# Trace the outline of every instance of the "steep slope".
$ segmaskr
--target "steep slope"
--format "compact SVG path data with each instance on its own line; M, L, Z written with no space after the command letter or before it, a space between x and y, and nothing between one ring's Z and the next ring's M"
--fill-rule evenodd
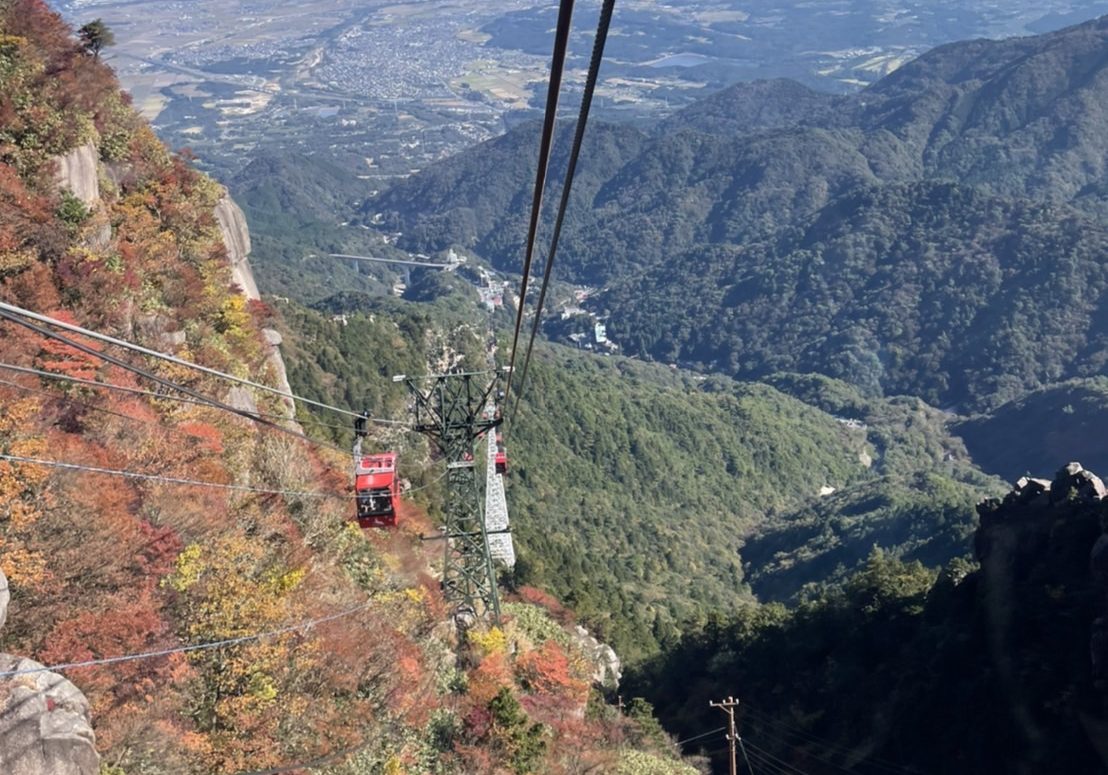
M952 425L951 430L963 439L975 462L984 470L1012 481L1032 470L1042 470L1050 461L1069 456L1079 458L1095 470L1108 470L1108 440L1102 430L1108 420L1108 379L1099 377L1066 382L1036 391L1022 398L1004 405L987 415L971 418Z
M88 697L104 772L158 775L328 768L335 772L525 772L624 771L638 761L662 773L689 774L649 715L625 716L593 692L596 646L567 627L571 616L517 599L506 606L501 626L457 631L419 535L432 525L412 502L404 503L402 529L365 534L349 522L348 452L296 432L281 398L181 366L148 358L78 335L70 344L5 320L0 326L0 359L5 377L0 384L0 567L11 585L12 615L4 632L4 648L63 670ZM242 293L245 244L222 188L167 151L128 106L110 72L40 0L0 0L0 300L267 385L281 384L264 328L274 321L272 309ZM13 723L57 733L72 707L31 700L36 677L0 674L0 738L10 741ZM145 368L162 382L139 376L127 365ZM544 602L542 593L531 589L525 599Z
M1105 490L1097 478L1073 463L1050 480L1023 480L1002 500L984 502L973 544L980 568L957 562L936 578L918 565L897 563L877 551L842 587L792 611L777 607L750 608L689 637L631 682L664 710L663 719L688 736L711 728L720 720L707 705L725 687L740 687L745 710L743 737L758 761L776 761L808 773L833 771L949 773L1010 772L1102 772L1108 764L1106 596L1108 592L1108 536L1105 532Z
M869 400L842 382L795 375L775 375L774 387L709 378L616 357L603 358L560 347L539 347L518 414L506 435L510 467L507 490L519 558L514 582L537 584L558 594L630 661L651 653L695 621L751 598L743 568L756 577L766 598L785 598L819 575L766 554L830 558L847 572L862 562L876 540L892 552L940 563L965 551L960 542L972 528L973 502L996 487L970 464L965 449L944 430L946 417L917 400ZM319 305L335 318L281 303L291 376L299 392L326 401L368 397L371 413L395 417L407 400L390 375L412 372L412 360L444 350L465 355L463 363L482 362L486 322L445 302L416 305L346 294ZM830 511L851 526L832 539L810 524L810 514ZM409 461L423 457L421 440L397 435L391 440ZM872 525L857 527L860 516L850 505L867 501ZM825 506L819 495L829 487L839 491ZM927 493L949 494L931 504ZM421 486L428 474L412 474Z
M1097 374L1108 357L1106 253L1108 236L1100 223L1068 208L993 198L968 187L928 183L868 188L836 200L808 220L770 240L741 247L703 247L679 254L652 270L615 284L597 303L609 313L608 329L615 340L657 359L759 378L778 370L814 370L849 381L872 394L912 393L940 406L991 407L1057 379Z

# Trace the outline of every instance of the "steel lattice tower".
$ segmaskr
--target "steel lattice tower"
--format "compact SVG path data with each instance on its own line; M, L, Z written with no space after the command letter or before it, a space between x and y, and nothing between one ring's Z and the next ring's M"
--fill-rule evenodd
M447 466L443 534L445 541L443 580L444 597L454 606L455 616L499 621L499 604L496 581L480 499L474 451L476 438L500 425L500 418L486 416L484 409L500 383L492 372L457 372L417 378L398 377L406 382L413 397L414 429L431 437L445 456Z

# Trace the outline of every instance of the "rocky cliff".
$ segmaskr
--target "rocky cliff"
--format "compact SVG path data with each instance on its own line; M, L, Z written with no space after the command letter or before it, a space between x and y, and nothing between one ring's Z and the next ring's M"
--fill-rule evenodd
M42 669L43 665L32 660L0 653L0 674L20 673L16 675L0 675L0 771L6 775L94 775L99 772L99 756L96 751L89 704L84 695L69 681L62 676ZM5 623L9 595L6 577L0 571L0 628Z
M226 193L215 206L214 213L229 259L233 282L248 300L260 302L260 294L248 258L252 248L248 226L243 211ZM92 210L98 209L101 203L99 188L100 165L96 147L89 142L64 155L55 157L56 181L59 187L70 192ZM281 335L275 329L263 329L269 348L269 361L277 388L291 394L286 367L279 348L282 341ZM252 396L240 389L226 397L236 406L251 411L257 410ZM290 398L282 402L290 420L295 417L295 404ZM105 244L110 233L93 238ZM166 333L167 343L172 335Z
M98 151L92 143L86 143L57 158L56 159L56 180L59 186L68 190L86 205L92 207L100 202Z

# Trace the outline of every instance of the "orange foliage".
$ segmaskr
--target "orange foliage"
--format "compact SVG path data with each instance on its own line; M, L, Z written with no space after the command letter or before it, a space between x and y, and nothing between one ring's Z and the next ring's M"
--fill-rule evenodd
M485 657L477 668L470 672L468 695L472 701L482 706L486 705L492 698L496 696L502 687L508 687L512 685L512 671L506 654L502 652L494 652Z
M583 705L588 695L589 684L577 676L562 647L552 640L548 640L537 649L521 656L517 662L517 672L525 688L534 693L560 696Z

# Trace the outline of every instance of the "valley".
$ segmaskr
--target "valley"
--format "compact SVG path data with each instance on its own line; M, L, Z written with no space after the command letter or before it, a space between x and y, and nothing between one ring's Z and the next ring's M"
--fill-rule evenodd
M70 674L96 736L101 775L309 770L327 775L416 772L707 774L728 768L716 700L739 696L747 768L781 773L1096 772L1108 766L1108 526L1108 451L1100 432L1108 399L1108 166L1108 19L1100 3L778 2L747 8L722 0L677 7L641 0L618 7L536 345L485 418L499 427L464 443L415 420L446 391L418 398L409 381L506 375L515 324L526 335L541 280L519 289L555 8L521 0L494 7L463 1L300 5L74 1L58 4L69 20L105 19L117 38L103 53L77 43L41 0L0 1L0 370L0 577L15 603L3 645ZM501 614L445 569L486 530L460 529L458 493L479 461L471 492L502 464L516 564L486 565ZM563 184L596 3L579 6L537 240L540 263ZM355 437L361 449L390 454L396 526L358 529L348 469ZM180 356L170 363L77 334L70 340L35 329L28 310ZM8 694L0 671L0 737ZM133 111L105 62L133 94Z

